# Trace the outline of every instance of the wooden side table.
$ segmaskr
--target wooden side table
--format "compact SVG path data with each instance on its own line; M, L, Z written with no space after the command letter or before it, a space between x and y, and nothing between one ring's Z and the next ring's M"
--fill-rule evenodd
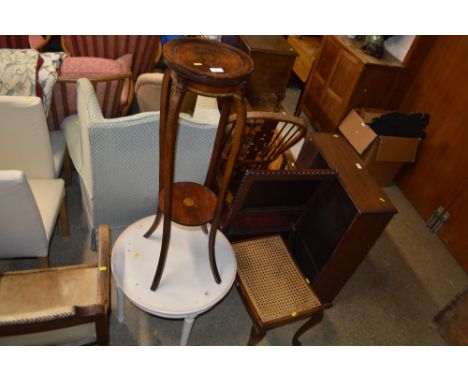
M147 239L154 233L164 213L162 244L156 272L150 289L154 291L158 287L165 265L170 238L171 221L188 226L202 226L203 232L208 233L207 222L212 221L208 244L210 265L215 281L219 284L221 280L216 263L214 246L229 182L241 142L246 116L246 108L242 88L253 70L253 63L249 56L234 47L217 42L195 38L182 38L169 41L164 47L163 55L167 68L162 82L160 116L160 169L159 173L160 183L158 208L153 224L144 235ZM223 104L219 123L206 180L204 186L191 182L180 182L173 184L174 172L175 149L179 114L184 97L188 92L227 100ZM217 196L209 189L214 185L217 160L220 154L226 123L232 102L238 117L236 124L231 151Z

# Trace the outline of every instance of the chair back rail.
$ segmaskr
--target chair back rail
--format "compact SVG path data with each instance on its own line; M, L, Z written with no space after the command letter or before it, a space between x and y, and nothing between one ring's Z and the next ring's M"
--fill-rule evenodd
M140 74L154 71L155 62L161 55L162 49L160 41L160 36L150 35L67 35L63 35L61 41L63 50L70 56L79 56L98 57L116 59L125 54L129 53L133 54L132 71L135 82Z
M279 113L255 111L251 111L247 113L247 119L241 148L236 163L235 170L231 184L231 189L235 190L244 172L248 169L266 169L284 153L291 147L304 137L307 131L307 127L302 119L292 116ZM233 114L228 119L225 135L222 145L222 151L220 169L222 172L230 151L233 133L237 116Z
M132 102L134 93L134 85L131 72L104 76L90 79L90 80L97 94L103 114L104 118L113 118L122 116L127 114ZM55 129L59 128L61 123L65 117L77 113L77 103L76 92L68 91L70 87L76 88L76 83L78 78L65 77L59 76L52 100L51 108L49 114L49 122ZM127 100L122 105L122 96L125 86L129 87Z

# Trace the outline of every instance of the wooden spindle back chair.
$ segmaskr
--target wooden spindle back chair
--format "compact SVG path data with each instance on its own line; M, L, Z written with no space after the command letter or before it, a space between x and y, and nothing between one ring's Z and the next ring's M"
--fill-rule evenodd
M304 121L300 118L280 113L272 112L249 111L247 115L243 139L232 178L230 189L235 192L243 175L247 169L258 170L270 168L274 162L276 168L281 168L282 154L303 138L307 131L307 128ZM228 119L222 148L220 170L222 172L230 151L231 143L237 115L233 114Z

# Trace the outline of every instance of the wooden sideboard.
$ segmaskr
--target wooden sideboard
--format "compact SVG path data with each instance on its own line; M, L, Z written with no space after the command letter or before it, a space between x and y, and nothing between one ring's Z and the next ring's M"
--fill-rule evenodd
M299 227L298 234L293 242L292 252L305 275L308 277L323 302L332 302L365 257L385 228L392 217L397 211L391 202L365 168L363 162L345 140L337 135L324 133L312 133L306 140L297 160L297 167L302 168L329 168L337 171L338 177L320 197L316 199L310 213Z
M403 64L387 53L380 59L367 55L360 49L361 43L343 36L326 36L323 40L318 57L310 74L296 111L297 116L302 110L318 130L325 132L334 132L344 118L352 108L366 107L386 109L392 105L393 98L404 72Z

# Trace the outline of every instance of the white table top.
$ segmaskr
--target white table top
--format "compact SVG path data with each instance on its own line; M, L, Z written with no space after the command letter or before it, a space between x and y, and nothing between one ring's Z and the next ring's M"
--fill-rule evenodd
M153 292L150 288L157 266L160 252L163 222L160 223L157 229L150 238L146 239L143 235L149 228L154 219L154 215L142 219L128 227L118 238L113 248L111 262L113 275L118 286L130 301L146 312L159 316L169 318L184 318L190 316L195 316L206 311L212 307L226 295L234 282L237 266L234 252L229 242L219 230L216 236L215 250L217 266L222 280L221 284L216 284L209 265L208 244L208 236L203 233L200 227L188 227L172 223L170 243L165 268L158 288Z

